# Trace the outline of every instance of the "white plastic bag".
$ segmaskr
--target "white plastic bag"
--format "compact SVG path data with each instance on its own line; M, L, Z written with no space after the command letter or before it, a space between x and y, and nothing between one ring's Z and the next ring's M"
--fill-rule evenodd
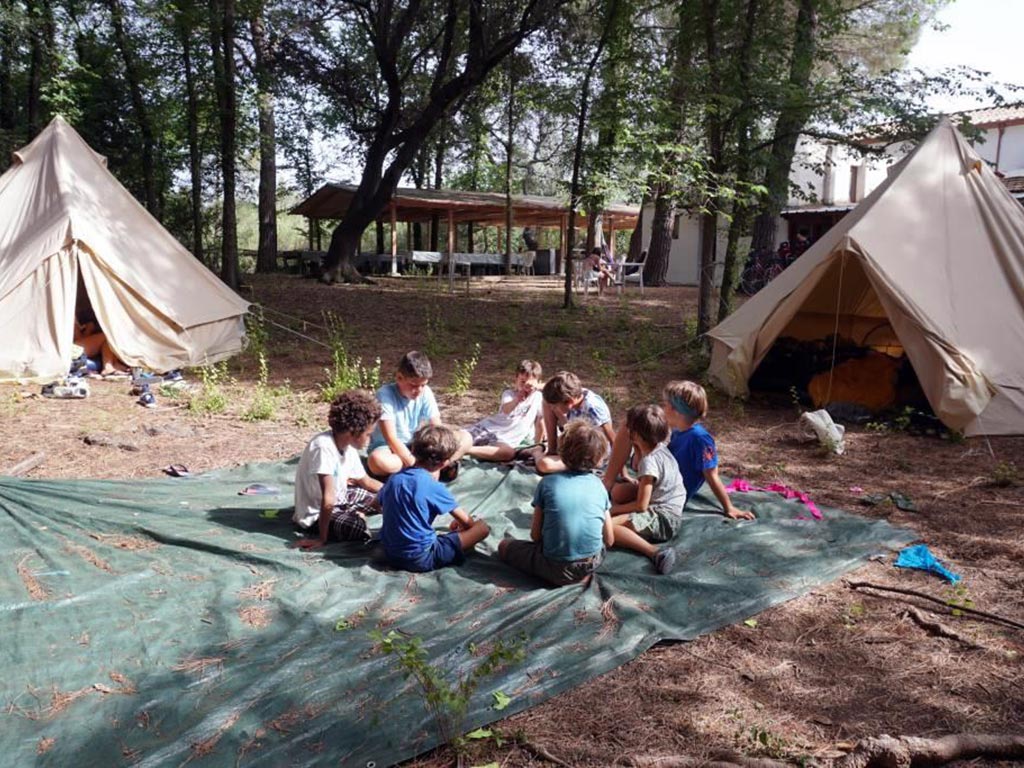
M804 412L801 416L799 422L799 428L802 434L809 438L816 438L821 445L837 455L842 455L846 449L844 440L845 426L834 423L828 411L822 409L811 412Z

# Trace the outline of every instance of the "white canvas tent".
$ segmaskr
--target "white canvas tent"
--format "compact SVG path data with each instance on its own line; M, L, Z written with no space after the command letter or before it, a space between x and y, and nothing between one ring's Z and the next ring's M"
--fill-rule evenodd
M779 336L821 340L831 334L894 353L905 352L934 411L946 425L969 434L1024 434L1024 210L948 120L943 119L913 153L891 169L888 179L789 268L709 333L713 341L711 377L731 395L746 395L749 378Z
M127 364L160 371L221 360L241 350L247 305L171 236L107 170L105 159L90 149L74 129L58 116L30 144L14 154L12 166L0 178L0 326L4 331L4 343L0 347L0 380L50 378L66 373L70 363L77 284L80 275L98 320L114 352Z

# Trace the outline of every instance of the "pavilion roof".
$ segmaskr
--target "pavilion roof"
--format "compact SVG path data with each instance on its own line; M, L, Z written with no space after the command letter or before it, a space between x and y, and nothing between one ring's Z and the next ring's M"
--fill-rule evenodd
M450 211L457 223L469 221L501 225L505 222L506 199L504 193L452 190L419 189L399 187L393 199L396 220L405 222L428 221L435 214L445 219ZM327 183L292 209L291 213L317 219L343 219L356 190L355 184ZM517 226L539 226L558 227L568 211L567 202L561 198L532 195L512 195L513 220ZM640 206L613 203L605 206L603 213L605 224L620 229L635 229L640 213ZM586 226L585 216L579 215L578 225Z

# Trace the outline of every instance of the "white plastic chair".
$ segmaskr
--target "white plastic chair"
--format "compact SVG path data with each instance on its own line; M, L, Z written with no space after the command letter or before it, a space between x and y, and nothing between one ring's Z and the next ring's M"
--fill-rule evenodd
M636 262L627 262L629 261L616 262L616 268L615 283L618 294L621 294L627 280L631 282L636 281L639 285L641 295L643 295L644 289L644 280L643 276L645 263L647 255L646 251L642 252L640 260ZM638 267L635 273L627 275L624 270L631 267Z

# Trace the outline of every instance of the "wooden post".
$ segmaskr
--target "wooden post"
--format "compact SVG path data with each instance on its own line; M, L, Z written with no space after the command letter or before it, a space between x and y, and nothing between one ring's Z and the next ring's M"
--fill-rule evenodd
M609 226L609 235L608 237L609 253L610 258L614 260L615 256L615 235L616 231L615 228L614 223L610 221Z
M389 207L390 211L391 243L391 275L395 277L398 273L397 264L397 251L398 247L397 228L397 214L395 201L392 200Z
M407 251L411 256L413 249L413 239L412 237L413 227L412 223L407 221L406 224L406 241Z
M448 227L447 236L447 244L449 275L449 292L453 291L454 285L454 278L455 264L454 259L455 237L455 232L453 211L450 207L447 213L447 223Z
M556 265L556 274L564 275L565 265L567 261L565 251L567 239L567 228L566 223L567 217L564 213L560 218L559 229L559 253Z

